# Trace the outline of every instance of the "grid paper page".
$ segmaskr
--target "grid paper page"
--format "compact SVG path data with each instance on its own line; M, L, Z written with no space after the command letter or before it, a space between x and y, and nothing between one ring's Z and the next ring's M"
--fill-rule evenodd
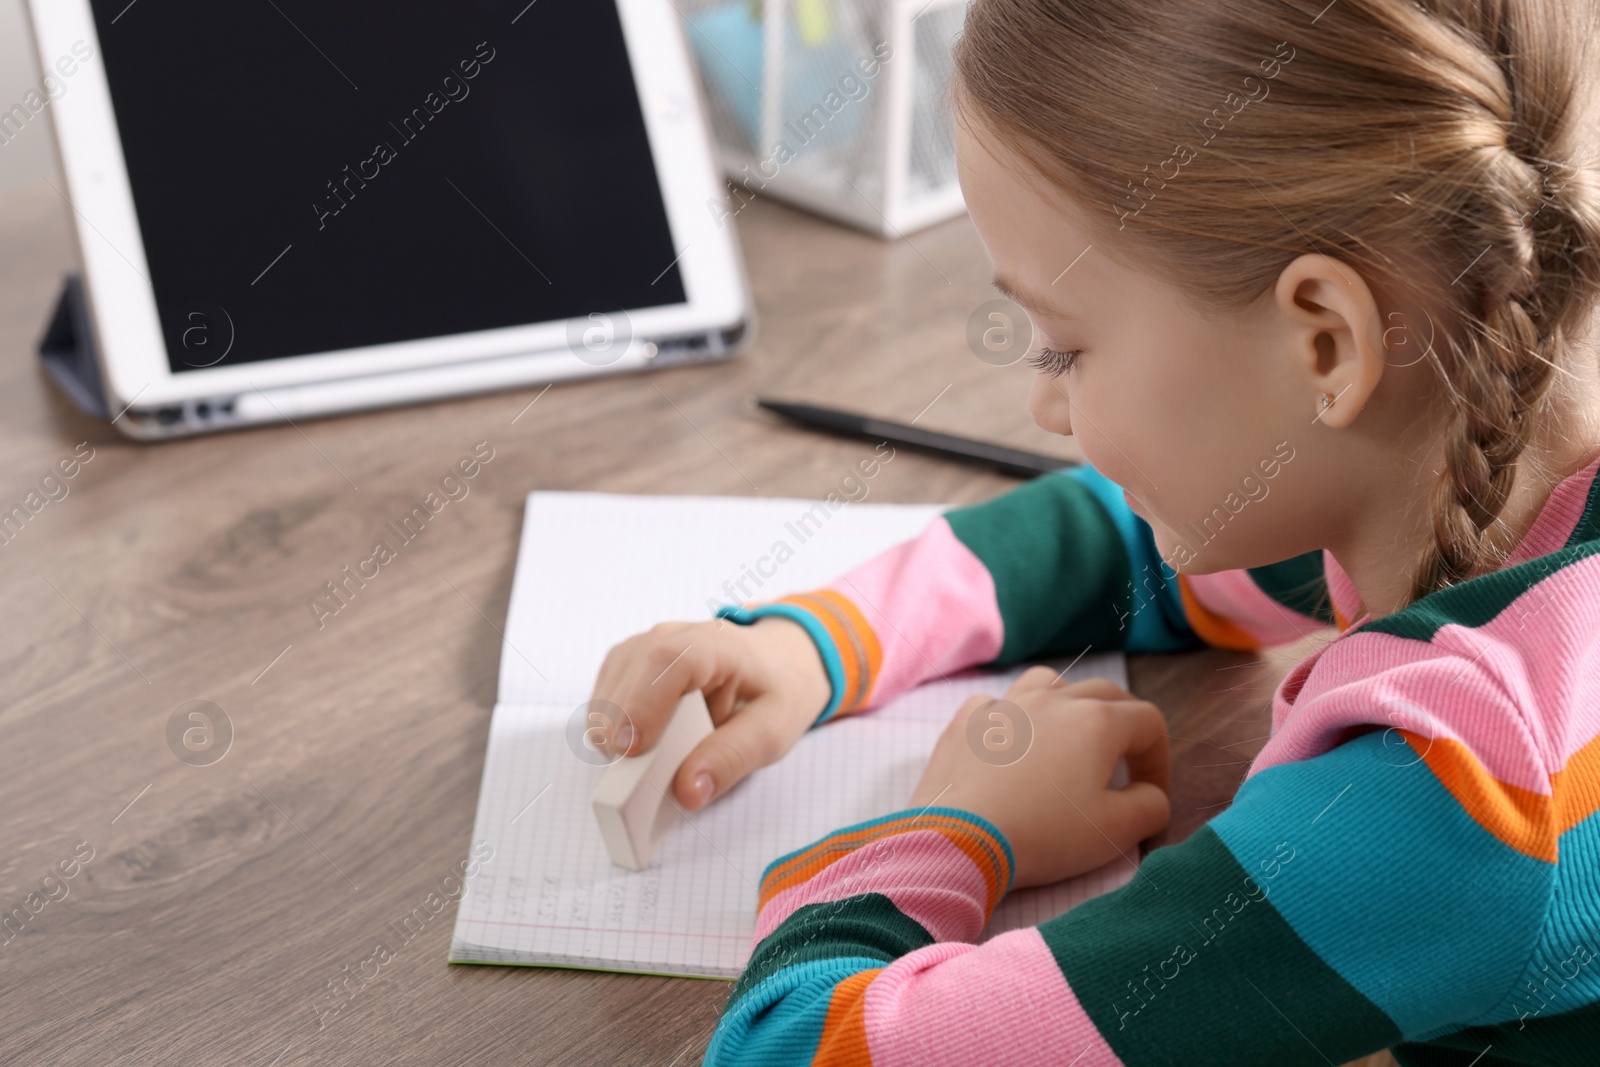
M450 956L453 962L541 964L723 978L738 977L750 955L759 877L769 862L844 825L903 809L945 722L968 694L1000 695L1023 669L963 672L925 685L871 711L810 731L779 762L755 772L700 813L681 812L648 870L633 872L611 864L589 800L605 769L574 754L574 711L588 699L599 664L612 644L663 619L709 619L708 602L767 598L824 584L880 551L917 533L943 507L860 503L818 513L816 501L734 497L646 497L605 494L537 492L530 494L502 650L500 700L494 711L473 837L495 850L461 899ZM1001 903L982 937L1043 920L1132 879L1134 856L1059 885L1016 891ZM1115 652L1081 656L1068 678L1103 676L1126 686L1124 656ZM780 539L793 550L781 565L769 562ZM723 585L743 578L745 587L728 596Z

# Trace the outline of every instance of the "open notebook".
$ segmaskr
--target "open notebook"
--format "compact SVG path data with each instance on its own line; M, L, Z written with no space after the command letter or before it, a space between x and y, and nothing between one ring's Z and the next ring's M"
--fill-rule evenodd
M589 801L605 765L580 759L581 713L604 655L613 644L664 619L709 620L717 604L762 599L824 585L856 564L919 532L942 506L848 503L831 512L816 501L785 498L643 496L538 491L529 495L501 655L498 702L493 712L473 840L494 849L461 898L449 959L453 962L547 965L732 979L749 959L760 875L771 861L845 825L904 809L944 723L970 693L999 695L1022 670L970 671L932 682L880 707L813 728L781 761L757 771L701 812L681 812L649 868L635 873L610 862ZM1039 922L1132 879L1136 856L1055 886L1015 891L1002 902L983 936ZM1069 680L1103 675L1126 687L1123 655L1112 651L1083 656L1070 668Z

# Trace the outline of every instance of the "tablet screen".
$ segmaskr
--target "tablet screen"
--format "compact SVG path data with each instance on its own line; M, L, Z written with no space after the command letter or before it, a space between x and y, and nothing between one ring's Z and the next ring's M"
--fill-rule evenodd
M180 371L684 302L686 298L617 11L609 0L338 0L260 0L239 4L181 0L93 0L92 4L170 365Z

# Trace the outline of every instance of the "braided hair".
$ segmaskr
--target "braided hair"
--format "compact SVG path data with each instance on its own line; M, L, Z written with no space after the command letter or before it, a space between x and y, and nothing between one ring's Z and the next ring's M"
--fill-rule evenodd
M1551 390L1600 296L1600 195L1594 160L1579 158L1579 82L1589 67L1582 52L1597 35L1593 0L1159 0L973 0L955 50L956 87L963 105L1077 204L1105 208L1104 223L1145 255L1142 262L1203 305L1241 310L1269 289L1290 261L1311 251L1351 264L1377 290L1403 293L1438 313L1427 357L1449 406L1443 464L1431 494L1432 540L1412 566L1411 601L1494 566L1486 533L1504 508L1522 456L1557 392Z
M1482 141L1464 155L1464 164L1479 171L1460 204L1455 255L1463 266L1453 285L1463 290L1457 321L1441 356L1445 382L1455 401L1441 476L1433 491L1433 539L1414 569L1412 600L1501 563L1485 558L1485 531L1504 507L1520 457L1534 431L1543 401L1595 286L1600 231L1592 173L1574 165L1575 52L1553 37L1562 27L1535 3L1480 2L1432 5L1435 16L1457 25L1466 45L1494 61L1482 66L1479 99L1486 113Z

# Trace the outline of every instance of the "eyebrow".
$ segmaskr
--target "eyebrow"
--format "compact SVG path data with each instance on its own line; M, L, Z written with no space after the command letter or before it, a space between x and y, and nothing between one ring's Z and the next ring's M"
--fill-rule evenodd
M996 274L991 281L992 286L1005 297L1027 310L1056 317L1068 317L1057 308L1051 306L1044 301L1022 292L1018 286L1001 275Z

